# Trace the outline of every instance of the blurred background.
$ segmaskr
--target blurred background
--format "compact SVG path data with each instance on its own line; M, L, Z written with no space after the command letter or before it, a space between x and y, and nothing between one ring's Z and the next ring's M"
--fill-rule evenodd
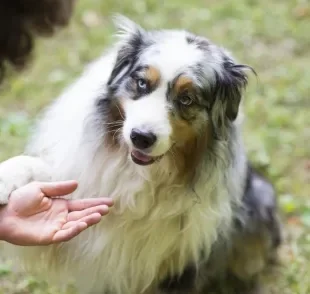
M281 251L283 262L279 279L271 282L271 292L275 294L310 294L310 286L310 151L310 0L222 0L171 0L167 1L149 0L84 0L77 1L70 24L51 38L41 39L37 42L34 59L30 66L20 74L12 73L0 86L0 161L22 152L30 128L36 115L81 73L85 65L100 55L105 48L112 42L114 29L111 20L111 15L116 12L126 15L147 28L183 28L207 37L219 45L228 48L239 61L252 66L258 74L258 79L252 76L244 101L246 118L244 130L244 138L250 159L265 174L271 179L277 190L279 203L285 223L286 242ZM58 290L49 288L45 282L40 282L24 273L2 255L0 263L0 294L59 294Z

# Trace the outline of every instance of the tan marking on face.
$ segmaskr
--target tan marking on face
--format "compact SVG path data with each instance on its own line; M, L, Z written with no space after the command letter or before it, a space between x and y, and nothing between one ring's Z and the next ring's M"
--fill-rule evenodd
M146 74L146 78L149 82L152 88L157 86L159 83L161 78L160 71L154 67L150 66L146 69L145 76Z
M211 141L212 136L211 133L211 125L209 124L206 125L205 130L203 134L198 134L193 127L186 121L180 118L177 118L171 115L170 115L169 119L172 127L172 133L171 138L172 142L175 142L170 153L171 161L172 166L177 167L179 173L179 177L180 181L189 180L189 181L193 179L195 175L195 172L203 154L205 152L208 145Z
M194 87L193 81L189 78L185 76L180 76L177 80L174 85L174 90L176 93L180 93L184 91L185 90L192 90Z
M173 131L171 137L173 141L176 141L181 143L182 144L187 144L195 139L196 136L195 131L191 125L186 121L182 119L174 117L175 116L170 115L169 120Z

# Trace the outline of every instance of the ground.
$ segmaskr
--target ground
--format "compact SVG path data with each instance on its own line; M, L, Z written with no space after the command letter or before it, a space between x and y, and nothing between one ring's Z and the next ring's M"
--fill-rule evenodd
M0 161L21 152L35 115L67 85L75 79L86 64L98 56L112 40L113 27L111 21L111 15L115 12L122 13L149 28L183 28L202 35L227 48L236 56L239 62L251 65L257 72L259 78L251 78L244 102L246 117L244 136L249 156L256 166L270 178L276 187L279 203L285 223L287 241L282 250L283 263L279 279L272 283L272 294L310 294L309 265L310 251L310 141L310 50L310 3L306 0L259 0L228 0L224 1L210 0L173 0L167 1L143 0L84 0L77 2L75 13L69 27L59 32L55 38L42 40L38 43L34 61L28 69L21 74L13 75L3 83L0 89ZM12 266L9 260L3 258L0 264L0 294L53 294L60 293L18 270L18 265Z

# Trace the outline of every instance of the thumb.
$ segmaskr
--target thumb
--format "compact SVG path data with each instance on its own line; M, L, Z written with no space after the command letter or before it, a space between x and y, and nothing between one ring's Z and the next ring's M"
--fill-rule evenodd
M54 197L65 196L75 191L78 185L77 181L72 180L68 180L70 181L47 182L40 182L39 185L40 190L48 197Z

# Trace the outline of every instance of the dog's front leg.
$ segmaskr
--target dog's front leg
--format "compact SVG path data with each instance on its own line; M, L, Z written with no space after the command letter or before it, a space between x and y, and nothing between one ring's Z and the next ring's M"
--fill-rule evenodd
M0 205L7 204L9 199L10 194L15 190L33 181L43 181L47 182L52 180L52 175L51 168L39 158L29 156L21 155L9 159L5 161L0 164Z

